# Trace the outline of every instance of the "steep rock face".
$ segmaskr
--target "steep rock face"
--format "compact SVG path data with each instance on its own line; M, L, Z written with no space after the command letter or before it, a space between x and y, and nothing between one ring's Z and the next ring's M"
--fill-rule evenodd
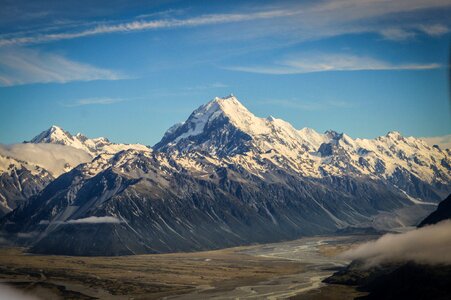
M203 162L195 174L172 158L160 153L142 152L128 150L109 157L98 157L96 162L82 165L54 181L38 195L3 219L2 228L12 234L19 232L34 238L24 243L31 243L32 252L79 255L120 255L124 254L187 251L225 247L255 242L268 242L290 239L303 235L335 232L337 228L367 222L380 210L390 210L405 205L405 199L395 190L390 190L376 182L337 181L333 187L319 180L304 180L282 171L275 177L262 179L249 173L238 165L219 166L209 162L207 157L197 157L190 162ZM107 217L114 218L115 222L102 222ZM382 202L379 197L391 200ZM348 193L353 184L353 194ZM89 221L90 216L99 218Z
M57 126L54 126L44 131L27 143L8 145L0 145L0 188L0 216L10 211L26 199L42 190L50 181L64 173L69 171L81 163L85 163L90 161L99 154L106 153L113 154L126 149L136 149L146 151L151 150L144 145L134 144L118 144L112 143L105 138L98 138L90 139L80 133L73 135Z
M4 145L0 145L0 215L10 211L31 196L39 192L50 182L63 173L67 172L81 163L92 161L92 157L84 151L68 146L48 144L36 144L22 143L24 144Z
M420 223L418 227L423 227L423 226L435 224L442 221L447 219L451 219L451 195L449 195L446 199L439 203L437 209L428 216Z
M262 171L260 162L267 160L282 168L290 170L305 177L320 178L349 175L356 177L369 177L376 180L386 181L415 198L438 201L449 194L451 178L450 159L448 151L428 146L424 141L411 137L404 137L398 132L390 132L386 135L372 140L366 139L353 139L347 135L331 131L321 134L307 128L296 130L289 123L273 117L259 118L253 115L233 96L217 98L195 110L188 120L169 130L160 142L155 145L154 149L162 152L183 154L198 152L221 158L226 157L241 163L256 175Z
M0 155L0 216L1 216L13 210L27 199L42 190L48 183L54 179L50 173L38 166L29 164L26 162L15 159L11 157Z
M247 153L252 150L260 153L273 152L294 158L309 150L314 150L313 146L318 140L307 141L306 137L316 134L316 138L321 135L311 130L296 130L287 122L273 117L259 118L249 112L233 95L225 98L216 98L194 111L186 121L175 128L171 128L165 135L161 141L154 146L155 151L172 152L177 151L183 153L194 151L204 152L221 157Z

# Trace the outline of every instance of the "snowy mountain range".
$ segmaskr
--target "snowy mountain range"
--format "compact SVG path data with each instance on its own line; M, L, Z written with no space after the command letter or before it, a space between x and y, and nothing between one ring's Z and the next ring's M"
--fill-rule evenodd
M117 144L109 142L105 137L90 139L79 133L74 136L57 126L53 126L34 137L31 141L20 144L10 145L0 145L0 216L12 210L20 203L40 191L49 183L60 175L69 171L80 164L90 162L96 156L103 153L108 153L113 154L123 150L132 149L146 151L150 149L146 146L138 144Z
M438 147L431 147L421 140L413 137L402 137L399 132L394 131L373 140L363 139L353 139L347 135L331 131L321 134L310 128L296 129L289 123L271 116L267 118L258 118L250 112L233 96L225 98L217 98L194 111L187 121L171 128L154 147L155 151L187 153L192 151L210 154L219 158L226 157L243 160L243 164L252 172L257 172L260 160L269 160L272 164L289 169L304 176L317 178L352 173L356 176L367 176L398 182L399 173L411 174L421 181L437 186L449 184L451 178L450 173L449 149L443 150ZM246 158L251 158L245 163Z
M46 143L70 146L77 149L80 149L88 153L93 157L103 153L116 153L123 150L132 149L145 151L149 149L149 147L139 144L120 144L112 143L106 138L102 137L90 139L80 133L73 135L57 126L53 125L48 130L44 131L32 139L29 143Z
M0 220L0 225L5 235L23 245L29 246L32 252L79 255L114 255L198 250L225 247L255 242L269 242L296 238L303 235L328 234L347 227L372 227L385 230L415 224L436 207L436 203L451 192L450 150L428 145L422 140L392 132L375 139L357 139L332 131L321 134L309 128L298 130L285 121L273 117L259 118L250 112L234 96L216 98L194 111L186 121L170 128L159 142L151 149L141 145L115 145L103 138L89 139L79 134L74 136L55 126L37 136L30 143L51 143L66 148L82 150L90 156L89 161L84 161L55 179L51 178L23 197L29 199ZM52 173L39 164L43 172ZM16 168L29 169L19 164ZM9 171L7 178L13 177Z

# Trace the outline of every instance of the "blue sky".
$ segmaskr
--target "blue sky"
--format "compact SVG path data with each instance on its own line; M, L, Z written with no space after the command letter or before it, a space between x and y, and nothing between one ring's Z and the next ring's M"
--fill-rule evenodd
M373 138L395 129L407 135L426 137L451 134L449 91L449 65L451 26L451 2L447 0L424 0L262 1L135 1L0 1L2 9L0 13L0 143L13 143L28 140L54 123L73 133L81 132L91 137L105 136L116 142L137 142L152 145L159 141L166 129L175 123L185 120L194 109L216 96L225 96L232 93L258 117L272 115L290 122L297 128L310 127L320 131L331 129L357 137Z

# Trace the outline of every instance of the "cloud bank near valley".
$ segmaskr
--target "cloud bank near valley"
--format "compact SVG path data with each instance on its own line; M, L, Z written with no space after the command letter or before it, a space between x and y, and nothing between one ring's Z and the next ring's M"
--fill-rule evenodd
M347 251L342 256L348 259L355 260L362 260L368 268L369 267L384 263L411 261L418 263L435 265L436 264L451 264L451 220L447 220L434 225L428 226L400 234L387 234L375 241L368 242L354 249Z

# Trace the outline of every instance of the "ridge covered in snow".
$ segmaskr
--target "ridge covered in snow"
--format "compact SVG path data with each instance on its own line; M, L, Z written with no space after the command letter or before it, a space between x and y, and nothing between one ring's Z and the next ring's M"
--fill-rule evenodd
M297 130L289 123L271 116L267 118L260 118L255 116L232 95L224 98L216 98L195 110L186 121L170 128L164 136L161 142L155 145L155 149L176 149L180 151L201 150L216 153L218 149L223 150L222 146L232 139L234 143L239 139L243 140L244 149L238 149L239 145L229 147L224 154L228 155L245 151L250 147L262 153L269 151L275 151L293 159L299 156L297 149L302 149L306 151L314 151L319 144L328 140L327 136L318 133L311 129ZM211 137L213 135L221 140L214 141ZM240 133L235 138L234 133ZM225 129L224 125L231 127ZM216 148L214 144L218 143Z
M310 128L296 129L288 122L273 117L261 118L255 116L240 103L237 98L232 95L224 98L216 98L195 110L186 121L170 129L154 148L160 151L175 153L181 156L185 153L196 151L241 163L255 173L267 172L260 161L267 160L282 168L288 168L305 176L318 178L326 176L342 176L346 174L399 181L399 177L412 176L430 184L448 185L451 180L450 151L430 146L420 139L412 137L404 137L398 132L393 131L384 136L373 139L354 139L345 134L331 131L321 134Z
M70 171L74 168L81 164L90 162L96 157L100 155L112 155L121 151L132 149L150 152L151 148L138 144L116 144L103 137L90 139L80 133L73 135L57 126L53 126L34 137L30 142L8 145L0 145L0 216L5 213L10 211L23 201L41 191L46 185L59 176Z
M54 178L50 172L36 164L8 156L1 152L1 147L0 150L0 216L13 210L21 203L44 188Z
M30 143L44 143L57 144L69 146L83 150L94 157L102 153L108 153L112 154L121 151L129 149L134 149L144 151L148 151L149 147L139 144L118 144L110 142L107 138L102 137L90 139L80 133L73 135L59 127L55 125L42 132L31 140Z

